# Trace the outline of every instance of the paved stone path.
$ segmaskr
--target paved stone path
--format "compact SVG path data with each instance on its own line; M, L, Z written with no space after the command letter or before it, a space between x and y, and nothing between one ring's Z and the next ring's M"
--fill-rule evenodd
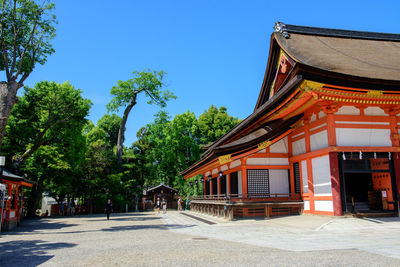
M385 230L379 223L370 221L364 222L373 226L360 229L356 221L353 230L349 229L347 233L350 237L354 231L368 240L374 240L379 243L364 244L363 248L333 244L330 248L327 244L340 226L340 221L318 217L308 221L307 216L279 218L271 220L226 222L212 217L204 217L217 223L209 225L190 217L170 211L166 214L142 213L114 214L110 221L105 220L104 215L56 218L25 221L23 226L12 232L0 234L0 266L115 266L208 266L213 265L250 266L264 266L268 265L283 266L293 265L302 266L322 265L331 266L358 266L362 265L389 266L400 266L399 252L390 252L389 247L393 244L388 234L399 236L400 221L382 222L391 229ZM370 251L379 246L384 246L384 251ZM315 243L322 243L321 248L310 246ZM339 242L345 234L335 240ZM195 213L189 213L196 216L202 216ZM378 236L383 233L387 236ZM292 229L295 223L296 228Z
M249 244L292 251L313 251L347 249L355 249L400 259L400 217L378 218L355 218L320 216L306 215L274 218L267 220L241 220L232 222L228 222L211 216L206 216L198 213L190 212L188 213L202 218L212 220L218 220L219 224L208 227L200 225L191 228L171 229L177 233L199 235L206 237L245 243ZM181 221L180 217L170 213L169 216L165 216L163 219L167 225L172 222L177 223Z

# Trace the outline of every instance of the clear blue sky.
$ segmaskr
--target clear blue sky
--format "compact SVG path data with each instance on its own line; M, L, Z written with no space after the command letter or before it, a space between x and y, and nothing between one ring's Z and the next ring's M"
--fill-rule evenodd
M400 1L243 1L223 0L215 1L129 0L106 1L102 0L56 0L56 14L58 19L57 36L53 42L56 53L49 57L48 62L43 66L38 66L24 84L31 86L42 80L53 80L61 83L67 80L77 88L83 90L84 96L91 99L93 103L89 118L95 123L106 113L105 105L111 100L110 89L119 80L129 79L133 70L153 69L167 71L168 89L174 92L179 98L170 102L166 109L173 116L191 110L198 116L211 105L227 107L229 114L242 119L250 115L254 108L263 79L268 57L270 35L273 31L274 22L279 21L289 24L381 32L400 33ZM145 104L145 99L140 99L138 105L134 107L128 120L125 145L129 147L136 138L136 133L139 128L153 121L153 116L160 108Z

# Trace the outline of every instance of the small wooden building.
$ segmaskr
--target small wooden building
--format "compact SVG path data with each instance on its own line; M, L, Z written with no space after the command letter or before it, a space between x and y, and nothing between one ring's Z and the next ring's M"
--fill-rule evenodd
M16 175L4 169L0 178L0 183L5 184L5 198L2 217L2 230L7 230L11 229L20 224L22 219L23 215L24 204L23 187L32 187L33 183L25 178ZM2 202L0 198L0 214L1 212L1 208Z
M152 209L156 206L157 198L160 198L160 202L163 198L167 201L167 208L170 209L177 209L178 190L168 186L163 183L159 185L146 190L146 194L143 197L144 209Z
M192 199L191 206L200 211L232 217L263 216L295 213L299 212L339 216L345 213L371 213L396 215L399 211L400 175L400 34L393 34L353 31L288 25L278 22L275 26L275 31L271 36L269 57L264 79L253 113L216 142L206 147L201 159L182 173L186 179L198 175L204 176L204 196Z

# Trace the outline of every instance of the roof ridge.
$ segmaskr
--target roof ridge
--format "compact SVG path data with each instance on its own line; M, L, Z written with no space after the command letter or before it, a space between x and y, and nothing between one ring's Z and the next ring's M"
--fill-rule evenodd
M287 24L280 22L276 22L274 28L275 32L280 32L286 39L290 38L290 33L294 33L310 35L328 36L344 38L363 39L371 40L394 41L400 41L400 34L388 33L375 32L361 31L348 30L327 28L303 26Z

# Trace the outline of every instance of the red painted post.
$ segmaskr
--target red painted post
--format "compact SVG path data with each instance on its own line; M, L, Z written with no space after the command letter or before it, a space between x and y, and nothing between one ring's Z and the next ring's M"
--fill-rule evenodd
M340 177L338 161L338 153L336 152L330 152L329 155L330 164L331 176L332 198L334 214L335 216L339 216L343 215L342 209L341 192L340 181Z

